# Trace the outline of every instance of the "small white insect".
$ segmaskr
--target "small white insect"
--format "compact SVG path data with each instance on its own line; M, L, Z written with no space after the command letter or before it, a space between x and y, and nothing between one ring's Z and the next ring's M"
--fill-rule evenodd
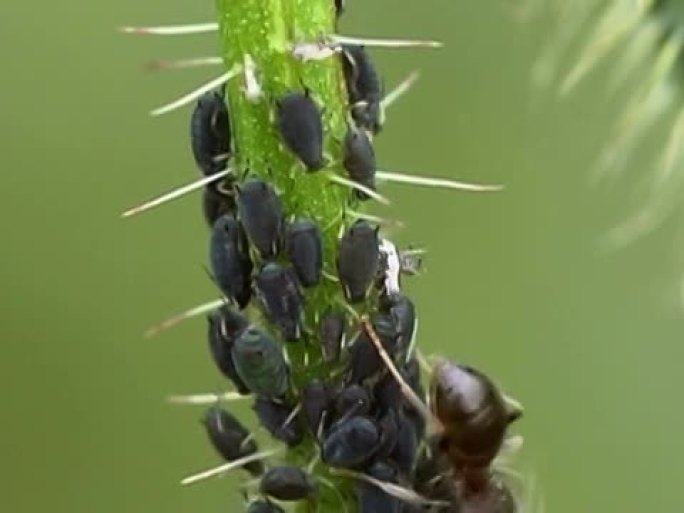
M399 252L395 244L389 240L382 238L379 243L379 248L383 258L382 262L384 266L383 272L384 276L383 283L385 291L389 294L395 293L399 293L401 288L400 278L401 270L401 260Z

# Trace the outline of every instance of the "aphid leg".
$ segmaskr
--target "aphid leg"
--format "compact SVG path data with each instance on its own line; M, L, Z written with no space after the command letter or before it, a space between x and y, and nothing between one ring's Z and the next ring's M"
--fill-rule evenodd
M263 98L263 91L256 75L256 66L250 54L245 54L243 57L243 69L245 84L243 89L246 99L251 103L257 103Z
M189 476L181 480L181 485L189 485L212 477L219 476L225 473L240 467L248 463L255 461L263 460L279 452L278 450L269 450L256 453L250 455L195 474Z
M145 64L145 69L148 71L160 71L176 69L182 69L198 67L219 65L223 64L223 58L216 56L212 56L210 57L202 57L185 59L171 60L166 60L162 59L158 60L152 60Z
M504 189L504 185L488 185L471 183L433 177L426 177L415 175L378 170L376 170L376 176L378 179L391 182L442 188L474 192L495 192Z
M375 191L357 182L342 177L333 173L330 173L327 175L329 180L340 185L363 192L365 194L371 198L385 205L389 205L390 204L389 200Z
M422 417L429 423L436 425L441 425L439 421L432 413L406 382L396 368L391 358L385 350L381 342L370 321L366 318L361 318L361 325L369 337L389 371L399 386L402 393L407 400Z
M199 189L232 173L232 168L228 168L216 173L205 177L170 191L162 195L149 200L144 203L131 208L125 211L122 215L123 218L127 218L158 206L183 196L189 193Z
M323 270L322 272L322 276L326 279L332 282L339 283L339 279L336 275L332 274L327 271Z
M145 336L149 338L188 319L213 311L226 303L225 299L221 298L200 304L175 315L150 328L145 332Z
M303 404L299 403L293 409L288 416L284 421L281 427L282 428L284 428L292 422L299 413L301 411L302 405Z
M128 26L120 27L119 31L129 34L150 35L184 35L214 32L218 30L218 23L212 22L206 22L208 23L187 24L156 26Z
M443 46L442 42L431 40L390 39L380 38L368 38L348 36L332 34L327 38L331 43L339 45L360 45L370 47L399 48L438 48Z
M173 101L151 111L149 115L156 116L162 115L182 107L192 102L200 97L204 94L216 88L221 86L239 74L242 68L242 65L235 65L233 68L219 76L201 85L188 93Z
M214 393L183 395L171 395L166 398L167 402L174 404L193 405L208 405L223 401L229 402L243 400L250 397L247 395L243 395L232 391L231 391L218 394Z
M414 71L409 75L393 89L383 97L380 103L381 110L383 111L393 104L393 103L410 90L420 76L419 71Z

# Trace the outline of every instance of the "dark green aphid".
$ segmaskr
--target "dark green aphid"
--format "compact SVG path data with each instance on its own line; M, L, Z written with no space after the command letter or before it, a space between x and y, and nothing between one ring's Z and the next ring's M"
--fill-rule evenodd
M216 365L223 375L229 379L234 385L236 389L240 394L245 395L250 393L249 389L245 384L237 373L231 352L232 347L236 337L249 325L248 321L241 315L227 306L225 306L208 315L208 339L211 355Z
M211 270L217 284L225 296L237 303L240 308L244 308L249 302L251 295L250 275L253 267L249 254L246 236L239 222L230 214L225 214L214 223L210 239L209 256Z
M357 485L356 490L360 513L399 513L402 504L399 499L388 494L378 487L372 484L361 481ZM380 481L391 483L398 483L398 478L396 469L384 462L379 461L372 464L367 470L367 474Z
M400 354L405 355L409 348L415 335L416 325L416 319L415 306L411 299L399 292L394 292L381 297L380 308L381 311L389 314L394 322L394 326L397 333L397 350Z
M246 513L284 513L284 510L279 506L269 501L261 500L256 500L249 503Z
M247 327L236 339L232 348L232 356L238 374L253 394L269 397L281 397L288 391L288 368L282 353L277 343L264 332L254 327Z
M303 297L299 289L296 278L290 270L274 262L268 262L255 277L254 285L255 291L269 319L278 326L283 337L286 341L291 342L299 340L302 333Z
M290 151L294 153L305 166L310 173L325 167L327 162L323 155L323 129L321 115L321 111L311 97L307 88L304 93L298 92L289 92L277 101L277 126L283 141Z
M231 138L230 119L223 94L215 91L206 93L200 97L191 116L190 125L191 147L194 158L198 166L204 175L211 175L223 170L230 155Z
M236 187L237 195L238 214L244 228L250 240L259 252L262 258L267 259L274 257L278 254L281 245L284 219L282 205L279 197L271 185L261 180L252 179Z
M356 45L343 45L342 57L343 69L348 92L352 116L359 127L376 134L382 129L382 113L381 104L382 92L381 81L374 65L364 47Z
M346 321L344 315L340 312L332 310L327 310L322 316L319 323L319 335L322 347L322 351L323 357L326 362L335 362L339 359L341 347L344 338Z
M233 197L219 191L214 187L206 187L203 189L202 202L202 212L207 223L211 228L219 217L228 213L234 214L237 208Z
M371 142L366 132L350 125L346 133L343 143L343 158L342 163L350 178L372 190L376 189L375 181L376 163L374 150ZM369 197L361 191L355 190L354 192L359 199L364 200Z
M299 444L303 440L304 432L299 422L298 416L293 414L294 408L283 403L274 401L266 397L257 397L255 402L253 408L260 422L269 433L276 439L286 443L289 447L293 447Z
M321 380L315 379L305 385L301 392L301 399L302 409L307 426L309 430L315 437L323 430L325 418L330 407L331 400L329 387Z
M385 368L376 348L366 331L362 329L349 348L350 356L348 367L348 372L349 380L355 384L379 374ZM393 319L389 315L381 314L374 318L372 324L374 330L379 338L388 354L393 357L396 351L397 334Z
M322 450L322 459L331 466L346 468L355 468L370 460L377 448L380 437L378 429L374 422L366 417L354 416L340 423L333 427L324 442Z
M323 262L323 244L321 231L317 224L310 219L300 218L289 224L286 230L286 251L289 259L303 287L310 287L318 284L321 278Z
M260 483L260 491L264 494L285 501L296 501L312 497L317 494L318 488L316 483L311 475L297 467L291 466L280 466L269 469L263 476Z
M255 453L259 450L255 441L250 438L250 433L233 415L217 406L209 408L204 418L204 424L209 438L216 451L228 462L236 460ZM253 475L258 475L264 472L262 461L253 461L244 465L245 469Z
M379 263L378 228L372 226L364 220L357 220L344 234L339 244L337 259L337 271L346 299L351 303L357 303L363 301L366 297L367 292L377 273Z

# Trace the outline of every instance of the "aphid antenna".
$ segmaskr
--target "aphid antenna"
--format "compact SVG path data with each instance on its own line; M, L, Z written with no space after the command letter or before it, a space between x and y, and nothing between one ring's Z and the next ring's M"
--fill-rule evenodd
M145 333L145 337L148 338L156 335L162 331L164 331L188 319L208 313L226 304L225 299L221 298L197 305L175 315L148 329Z
M504 186L499 184L491 185L479 184L434 177L421 176L395 172L377 170L375 176L380 180L391 182L422 186L451 189L472 192L497 192L503 190Z
M350 36L335 34L328 35L329 44L338 45L360 45L370 47L397 48L439 48L444 46L442 42L433 40L420 40L406 39L384 38L370 38Z
M242 65L237 64L228 71L208 81L180 97L170 102L155 109L150 112L150 116L159 116L176 110L194 101L207 92L223 85L240 73L242 69Z
M420 73L417 69L410 74L381 99L380 106L383 111L386 109L411 89L420 76Z
M367 317L361 318L361 325L369 337L379 354L385 365L399 386L402 393L407 400L414 408L427 422L437 426L441 425L440 421L436 418L423 402L405 381L396 368L391 358L387 353L384 348L381 341Z
M122 213L121 218L127 218L151 209L164 204L201 188L208 184L212 183L234 172L232 168L227 168L223 170L172 190L129 209Z
M357 182L342 177L333 173L329 173L327 176L330 181L349 188L362 192L371 198L385 205L389 205L390 204L389 200L375 191Z
M218 30L218 23L212 22L204 23L186 24L153 26L127 26L119 27L119 31L127 34L146 35L188 35L214 32Z
M274 455L280 451L277 449L273 449L252 454L244 457L221 465L189 476L181 480L181 485L188 485L217 476L220 476L232 470L239 468L244 465L256 461L263 460Z
M409 249L400 250L400 254L404 256L420 256L428 254L428 250L424 248L407 248Z
M245 84L243 89L246 99L251 103L257 103L263 98L263 91L256 76L256 66L253 59L250 54L246 53L243 57L243 69Z
M210 56L208 57L198 57L194 58L170 60L166 59L161 59L148 61L144 66L145 70L152 72L171 70L192 68L210 66L214 66L223 64L223 58L216 56Z
M337 475L348 477L363 481L377 487L387 494L410 504L423 506L444 507L451 505L448 502L428 499L420 495L412 489L397 484L379 480L369 475L351 470L340 468L334 468L329 471Z
M350 209L346 209L345 213L350 215L354 220L362 219L368 221L384 226L398 228L402 228L405 226L403 222L398 220L392 220L385 218L357 211Z
M167 396L166 401L172 404L185 405L206 405L215 404L222 401L229 402L244 400L249 398L249 395L243 395L233 391L229 391L222 393L207 393L199 394L173 395Z

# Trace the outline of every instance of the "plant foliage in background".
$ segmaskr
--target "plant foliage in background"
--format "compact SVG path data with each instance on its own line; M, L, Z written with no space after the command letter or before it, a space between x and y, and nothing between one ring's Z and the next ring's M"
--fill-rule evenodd
M193 316L208 313L208 346L215 364L232 388L227 393L174 397L175 402L210 405L204 418L208 440L226 463L183 479L186 485L235 470L253 478L246 483L247 512L276 513L289 504L301 511L443 511L485 513L522 511L525 507L495 464L498 457L520 444L519 437L506 438L507 428L523 411L478 369L441 360L429 367L417 349L417 308L401 288L401 276L420 271L420 251L396 248L386 234L392 222L363 212L365 202L388 203L375 184L386 179L409 184L486 192L499 188L378 170L372 139L381 132L387 108L415 82L415 74L386 94L367 47L437 47L438 42L344 37L337 33L337 20L346 6L327 0L217 0L218 23L163 27L125 28L127 32L173 35L204 32L219 33L221 56L166 63L162 67L223 65L226 71L178 100L152 111L157 116L194 102L190 125L192 151L203 178L125 212L129 217L196 189L203 189L203 212L209 227L209 271L222 297L191 309L157 327L153 332ZM260 425L270 436L262 438L228 410L230 401L249 397ZM423 387L421 363L431 376L429 394Z

